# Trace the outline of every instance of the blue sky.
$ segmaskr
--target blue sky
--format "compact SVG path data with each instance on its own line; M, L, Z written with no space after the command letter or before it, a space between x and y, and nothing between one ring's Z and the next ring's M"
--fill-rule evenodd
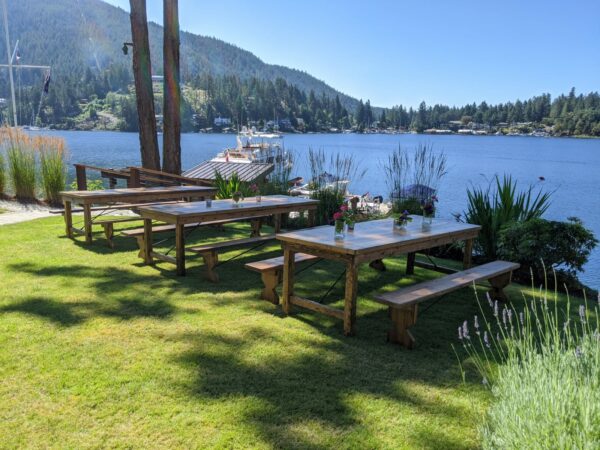
M293 2L269 0L242 1L238 0L217 1L179 0L181 29L198 34L213 36L252 52L266 62L301 69L354 97L368 99L377 106L409 105L416 106L423 100L430 104L460 105L484 100L493 103L526 98L546 92L556 95L568 92L573 85L579 92L600 91L600 0L445 1L363 0L305 0ZM148 19L162 24L162 0L147 0ZM106 0L128 11L129 0Z

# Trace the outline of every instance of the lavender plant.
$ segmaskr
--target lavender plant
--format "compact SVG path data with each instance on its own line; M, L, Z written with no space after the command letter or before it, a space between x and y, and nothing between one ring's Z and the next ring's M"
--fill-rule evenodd
M568 295L566 307L559 309L556 289L552 293L546 288L534 292L525 302L524 308L520 311L487 298L489 313L480 304L481 316L475 316L472 322L465 321L458 329L458 337L468 357L460 366L464 381L466 375L465 368L473 365L487 387L491 389L493 400L485 421L480 430L483 448L521 449L526 448L597 448L600 444L600 336L599 332L600 296L596 305L581 304L574 314Z

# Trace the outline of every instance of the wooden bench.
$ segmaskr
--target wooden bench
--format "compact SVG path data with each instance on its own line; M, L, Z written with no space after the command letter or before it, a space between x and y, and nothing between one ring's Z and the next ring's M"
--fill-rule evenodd
M261 221L263 217L257 217L253 218L239 218L196 223L185 224L183 228L194 228L200 226L204 227L205 226L219 227L225 224L250 220L252 229L251 236L252 237L260 236ZM121 231L122 236L136 238L139 250L138 255L142 259L144 258L143 251L145 246L144 237L144 227L128 230ZM177 226L170 224L153 226L152 230L153 234L159 234L174 231Z
M247 269L260 273L262 281L264 286L261 293L261 298L270 302L276 305L279 304L279 297L276 291L276 287L281 283L283 271L284 261L283 255L282 256L264 260L248 263L243 266ZM295 263L311 261L319 259L317 256L301 253L295 253Z
M122 210L135 209L140 207L153 205L162 204L178 203L180 201L167 201L165 202L137 203L135 204L118 204L101 206L91 207L90 211L99 211ZM65 215L65 209L54 209L49 211L50 214L58 214ZM81 213L84 211L83 208L72 208L71 211L73 213Z
M389 313L394 327L388 332L388 341L398 343L408 348L413 348L414 339L408 328L416 323L418 304L429 299L443 295L480 281L488 280L491 286L490 295L493 299L505 301L506 299L503 289L510 283L512 272L521 266L516 263L501 261L495 261L439 278L376 296L374 300L389 307Z
M239 239L214 243L200 246L196 246L187 248L188 251L200 254L204 260L206 270L205 275L206 279L213 282L219 282L219 277L215 270L218 263L218 253L220 250L232 247L248 246L275 239L275 234L271 235L259 236L243 239Z

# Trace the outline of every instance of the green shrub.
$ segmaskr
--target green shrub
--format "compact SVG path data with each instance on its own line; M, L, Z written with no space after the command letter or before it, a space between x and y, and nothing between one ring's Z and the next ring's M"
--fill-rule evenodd
M217 170L215 173L215 179L214 186L217 188L216 199L227 199L232 198L233 193L240 192L246 197L253 195L247 183L241 181L236 171L227 181Z
M569 449L598 448L600 441L600 360L599 307L590 312L584 305L579 306L578 313L572 314L569 301L563 310L559 310L557 298L546 289L526 300L524 310L519 312L505 306L500 310L498 303L489 301L493 319L480 321L475 317L471 328L466 321L459 329L459 338L469 358L460 366L465 380L465 367L473 366L491 391L493 400L480 431L483 449L503 449L544 448Z
M498 256L503 259L521 263L521 278L529 277L531 272L536 284L543 283L551 269L558 270L574 278L587 262L590 254L598 242L593 233L584 227L579 219L572 217L567 222L551 221L543 219L533 219L529 221L513 223L500 231L498 249Z
M43 189L46 201L51 204L60 204L60 197L59 192L65 189L67 172L64 160L64 140L59 138L39 137L39 140L34 140L34 144L40 153L40 169Z
M4 157L2 153L0 153L0 197L4 195L6 186L6 173Z
M9 171L9 175L13 191L17 199L21 201L30 201L35 200L36 184L36 160L34 151L29 147L13 141L7 151L7 155Z
M102 190L106 188L105 187L103 180L99 178L95 179L87 179L86 182L86 186L88 191ZM69 185L72 190L78 190L78 185L76 180L73 180L70 185Z
M474 187L468 190L468 206L461 219L468 223L480 225L481 229L476 244L478 253L488 260L493 260L497 258L500 233L504 227L514 222L522 222L541 217L550 205L550 193L543 193L540 189L535 195L531 186L523 191L517 191L517 182L510 176L505 175L501 181L498 176L485 188Z

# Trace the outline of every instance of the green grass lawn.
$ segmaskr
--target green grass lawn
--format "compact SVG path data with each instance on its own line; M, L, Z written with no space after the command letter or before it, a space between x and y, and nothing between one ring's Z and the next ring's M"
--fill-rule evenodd
M470 384L463 385L451 344L456 342L456 327L479 310L469 287L447 297L420 315L414 334L418 342L413 352L384 342L389 323L385 307L369 300L376 291L440 275L417 268L415 276L404 277L405 258L387 259L388 271L380 273L363 266L360 273L357 336L343 337L341 322L313 313L296 311L293 316L283 317L280 308L259 299L260 276L243 269L243 263L279 254L277 244L250 252L218 268L222 282L216 286L202 279L202 259L190 259L187 277L176 277L173 266L161 262L154 267L141 265L133 240L117 237L115 251L106 248L100 234L91 246L65 239L61 217L0 227L0 434L3 447L106 447L337 448L477 448L477 428L490 396L474 376ZM318 298L344 268L334 263L322 262L297 275L299 295ZM248 233L247 225L239 225L223 231L203 230L192 236L198 241ZM341 305L343 286L339 284L324 302ZM518 301L519 289L512 286L509 293ZM234 250L222 256L222 261L240 252Z

